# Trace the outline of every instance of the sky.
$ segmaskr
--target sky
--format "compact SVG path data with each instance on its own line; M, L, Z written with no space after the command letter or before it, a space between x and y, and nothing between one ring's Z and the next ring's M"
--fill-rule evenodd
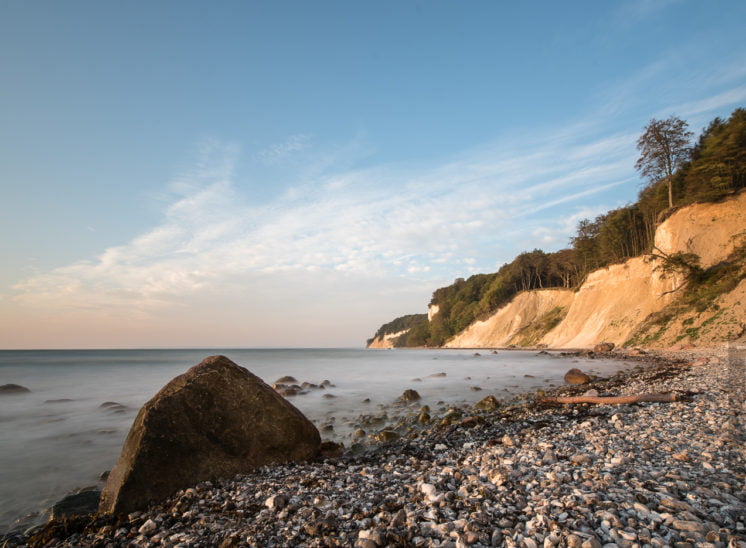
M735 1L653 0L549 2L291 1L2 1L0 11L0 348L265 347L362 347L381 324L404 314L425 312L433 291L459 277L494 271L524 250L566 248L578 222L635 200L644 182L635 170L636 141L649 119L679 115L696 134L714 118L746 105L746 2Z

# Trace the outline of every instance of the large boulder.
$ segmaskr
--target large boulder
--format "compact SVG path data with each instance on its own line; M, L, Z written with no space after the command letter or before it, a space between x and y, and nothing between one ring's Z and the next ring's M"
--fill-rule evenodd
M144 508L151 502L163 500L178 490L203 481L231 477L254 470L258 466L273 463L305 460L318 455L321 441L318 430L303 414L259 378L223 356L212 356L173 379L141 408L127 437L117 464L112 470L102 493L98 512L115 514L127 513Z

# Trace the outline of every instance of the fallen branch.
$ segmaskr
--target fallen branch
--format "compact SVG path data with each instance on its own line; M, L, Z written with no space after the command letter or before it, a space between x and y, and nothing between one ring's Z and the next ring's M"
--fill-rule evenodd
M629 404L641 402L672 402L677 401L677 395L672 393L653 393L649 394L643 394L628 396L582 396L560 397L540 397L539 401L545 403L558 403L567 404L584 403L607 404Z

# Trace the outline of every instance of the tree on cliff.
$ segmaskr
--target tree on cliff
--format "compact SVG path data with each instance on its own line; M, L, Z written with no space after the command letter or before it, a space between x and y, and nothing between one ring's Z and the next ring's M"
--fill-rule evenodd
M673 207L673 192L672 188L674 172L689 158L689 139L693 134L688 129L688 123L673 115L665 120L652 119L644 129L645 133L637 140L637 147L641 154L635 166L639 171L653 183L665 178L667 182L669 207Z

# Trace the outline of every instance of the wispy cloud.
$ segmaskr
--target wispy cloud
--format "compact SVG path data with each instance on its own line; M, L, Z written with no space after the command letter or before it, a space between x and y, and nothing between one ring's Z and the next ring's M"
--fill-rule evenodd
M538 246L551 249L566 245L578 221L606 210L601 204L619 205L619 187L635 186L636 133L601 131L605 117L596 122L588 121L556 130L533 128L533 133L497 140L434 165L385 165L355 170L355 159L370 149L361 136L320 155L311 143L292 137L264 157L277 159L294 153L295 175L293 187L259 206L236 181L235 167L238 147L210 140L193 167L170 183L161 221L126 244L105 249L99 256L48 271L37 272L16 284L4 299L20 310L38 310L110 321L149 325L155 315L169 321L193 309L237 318L263 316L276 327L284 321L280 314L302 317L307 324L331 322L330 305L349 313L362 302L391 311L407 291L424 304L431 289L467 273L493 270L518 252ZM680 105L680 112L707 112L744 97L742 85ZM417 305L396 311L404 313L419 309ZM241 308L251 308L256 314L241 314Z
M513 254L514 247L501 241L501 231L541 211L604 191L629 176L631 162L625 136L614 136L592 141L561 133L546 148L535 150L530 141L506 150L502 145L488 146L440 166L423 169L395 166L327 173L295 186L295 190L262 207L253 206L233 182L233 166L225 161L225 152L213 146L217 166L204 161L170 187L177 193L157 226L122 246L109 248L94 260L82 261L28 278L14 286L17 302L109 309L122 308L144 310L180 302L187 295L218 290L226 281L283 272L341 272L359 275L437 279L453 276L465 265L484 268L492 267L496 254ZM446 265L440 259L446 255L454 260Z
M296 134L290 136L283 142L271 145L261 150L255 154L255 158L260 161L272 164L285 160L289 157L302 151L310 146L311 140L311 136L306 134Z

